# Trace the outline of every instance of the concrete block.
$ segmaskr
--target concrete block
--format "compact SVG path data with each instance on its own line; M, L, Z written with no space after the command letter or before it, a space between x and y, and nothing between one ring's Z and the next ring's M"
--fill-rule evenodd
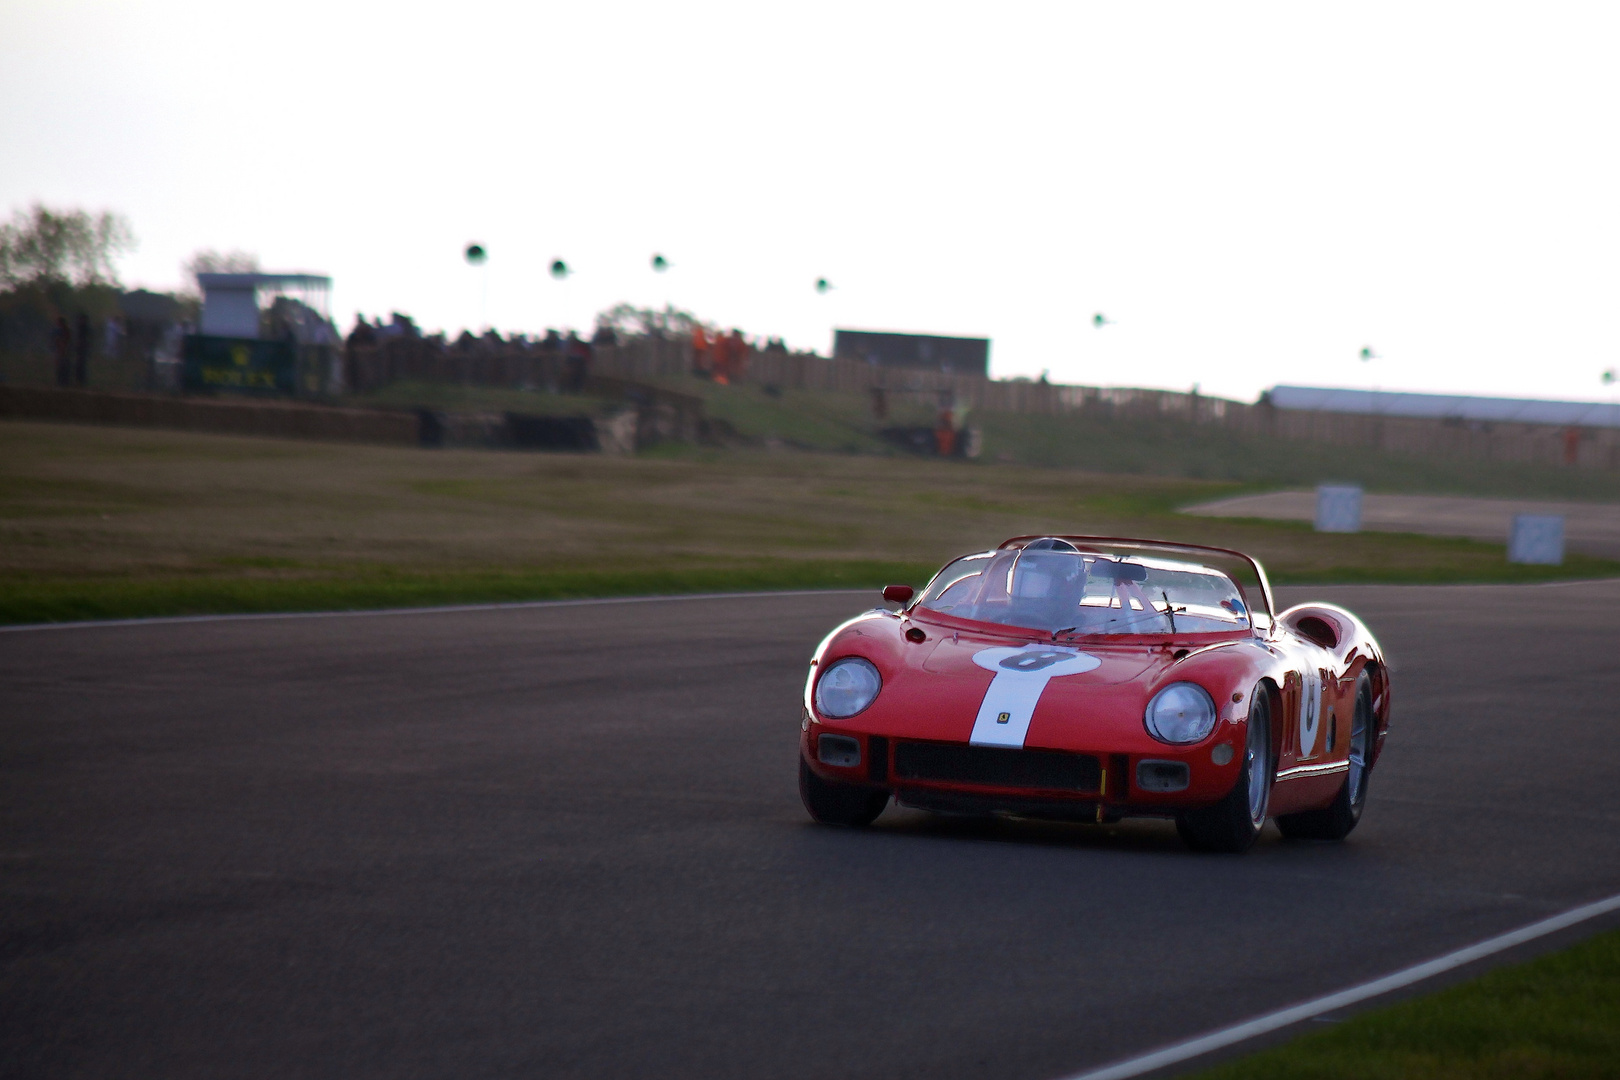
M1346 533L1355 533L1361 530L1362 488L1356 485L1318 485L1315 518L1315 530L1319 532Z
M1512 521L1508 545L1508 560L1513 563L1559 565L1564 561L1564 532L1565 518L1561 515L1515 514Z

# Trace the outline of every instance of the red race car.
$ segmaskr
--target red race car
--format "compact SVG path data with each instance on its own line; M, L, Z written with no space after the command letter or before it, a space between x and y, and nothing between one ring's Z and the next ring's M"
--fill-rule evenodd
M881 813L891 797L903 805L934 812L1108 822L1135 815L1173 817L1183 841L1196 850L1240 852L1251 846L1269 816L1288 838L1342 839L1357 825L1387 729L1390 706L1388 668L1373 635L1348 611L1329 604L1304 604L1275 614L1269 583L1258 561L1233 550L1132 539L1077 536L1023 536L947 564L918 596L910 586L889 586L882 593L901 610L878 609L851 619L824 638L811 662L801 727L800 790L808 813L819 822L864 827Z

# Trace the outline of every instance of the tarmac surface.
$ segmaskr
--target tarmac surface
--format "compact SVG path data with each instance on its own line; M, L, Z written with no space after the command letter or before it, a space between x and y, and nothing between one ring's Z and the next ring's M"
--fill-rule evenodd
M1619 582L1541 586L1284 588L1283 603L1322 597L1350 605L1378 632L1394 665L1394 723L1361 826L1346 844L1284 843L1272 828L1245 857L1190 855L1165 821L1101 826L957 822L892 808L867 832L813 826L800 807L794 778L801 676L820 634L877 598L844 593L343 617L160 623L0 633L0 1074L9 1077L800 1077L1055 1078L1344 987L1620 890Z
M1363 494L1361 527L1365 530L1460 537L1507 544L1514 514L1556 515L1565 517L1565 545L1568 550L1605 558L1620 559L1620 504L1545 501L1422 495L1367 494ZM1316 491L1282 491L1235 497L1184 508L1183 513L1204 516L1314 522Z

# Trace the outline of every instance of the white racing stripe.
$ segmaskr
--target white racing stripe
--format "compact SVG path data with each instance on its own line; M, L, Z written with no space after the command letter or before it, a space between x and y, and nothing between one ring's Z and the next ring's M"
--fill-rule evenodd
M1462 966L1603 915L1620 910L1620 894L1560 914L1383 977L1262 1016L1142 1055L1072 1076L1064 1080L1121 1080L1185 1062L1200 1056L1414 984Z
M994 677L981 704L970 738L970 744L977 746L1022 747L1036 706L1051 676L1043 674L1017 674L1003 671Z
M995 673L977 714L970 738L971 745L1019 748L1023 746L1034 711L1050 679L1092 670L1102 664L1099 658L1072 649L1054 646L1030 645L1022 647L994 647L981 650L972 656L975 664Z

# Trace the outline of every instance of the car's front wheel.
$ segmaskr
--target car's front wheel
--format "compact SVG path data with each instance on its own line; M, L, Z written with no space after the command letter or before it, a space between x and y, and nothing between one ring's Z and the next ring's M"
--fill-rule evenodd
M1270 697L1264 685L1257 685L1252 693L1242 771L1232 789L1220 802L1212 806L1180 812L1176 819L1177 829L1184 842L1195 851L1234 853L1246 851L1259 835L1267 816L1275 770L1271 747L1270 720Z
M866 827L879 816L888 803L889 795L885 790L828 781L816 775L801 756L799 760L799 787L803 803L812 818L820 823L855 827Z
M1325 808L1277 817L1277 824L1284 836L1291 839L1343 840L1355 827L1363 811L1371 769L1371 757L1376 721L1372 700L1371 678L1364 671L1358 679L1350 740L1346 778L1333 802Z

